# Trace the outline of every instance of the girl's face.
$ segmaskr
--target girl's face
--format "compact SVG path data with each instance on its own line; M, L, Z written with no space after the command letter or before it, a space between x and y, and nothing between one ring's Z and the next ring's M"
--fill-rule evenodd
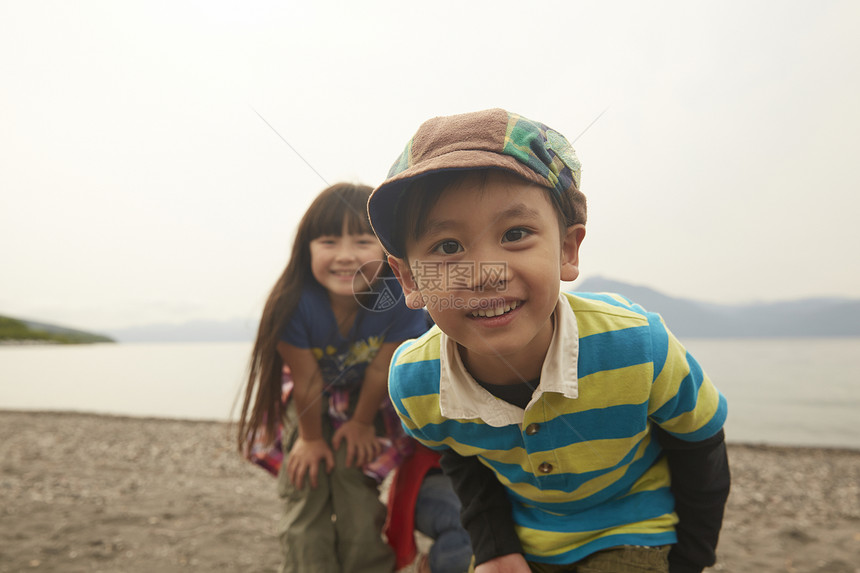
M358 293L366 292L379 273L384 261L384 253L381 245L373 233L348 234L346 222L340 235L322 235L310 241L311 270L314 277L329 292L330 296L345 297L353 297Z

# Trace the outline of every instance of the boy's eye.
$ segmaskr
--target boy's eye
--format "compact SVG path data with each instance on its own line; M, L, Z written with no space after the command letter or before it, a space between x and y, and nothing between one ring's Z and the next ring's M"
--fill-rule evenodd
M433 250L433 252L440 254L450 255L458 252L463 249L460 244L456 241L452 240L446 240L437 244Z
M513 242L521 240L526 237L529 233L529 231L523 228L514 228L505 232L503 237L503 241L508 242Z

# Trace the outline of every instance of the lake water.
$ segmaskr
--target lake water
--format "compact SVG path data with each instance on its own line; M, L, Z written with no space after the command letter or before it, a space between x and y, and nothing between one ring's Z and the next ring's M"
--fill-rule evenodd
M222 420L229 419L243 380L251 343L125 343L72 346L0 346L0 409L78 411L137 416ZM729 418L725 431L730 442L833 446L860 449L860 338L820 338L812 339L687 339L683 341L729 400Z

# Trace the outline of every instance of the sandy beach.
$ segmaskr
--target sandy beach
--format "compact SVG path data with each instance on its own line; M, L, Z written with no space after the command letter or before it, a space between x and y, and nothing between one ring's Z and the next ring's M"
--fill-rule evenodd
M226 423L116 417L82 414L0 411L0 572L26 571L163 573L186 571L275 572L280 556L274 529L280 510L273 477L236 457ZM740 573L796 572L860 573L860 451L729 444L733 486L714 571Z

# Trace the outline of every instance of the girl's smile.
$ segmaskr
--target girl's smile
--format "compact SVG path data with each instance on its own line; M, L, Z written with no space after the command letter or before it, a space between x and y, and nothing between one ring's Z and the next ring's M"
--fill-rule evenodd
M344 222L343 234L339 235L322 235L310 241L311 270L316 281L327 290L331 296L347 299L367 290L382 267L384 254L381 245L373 234L369 233L350 234Z

